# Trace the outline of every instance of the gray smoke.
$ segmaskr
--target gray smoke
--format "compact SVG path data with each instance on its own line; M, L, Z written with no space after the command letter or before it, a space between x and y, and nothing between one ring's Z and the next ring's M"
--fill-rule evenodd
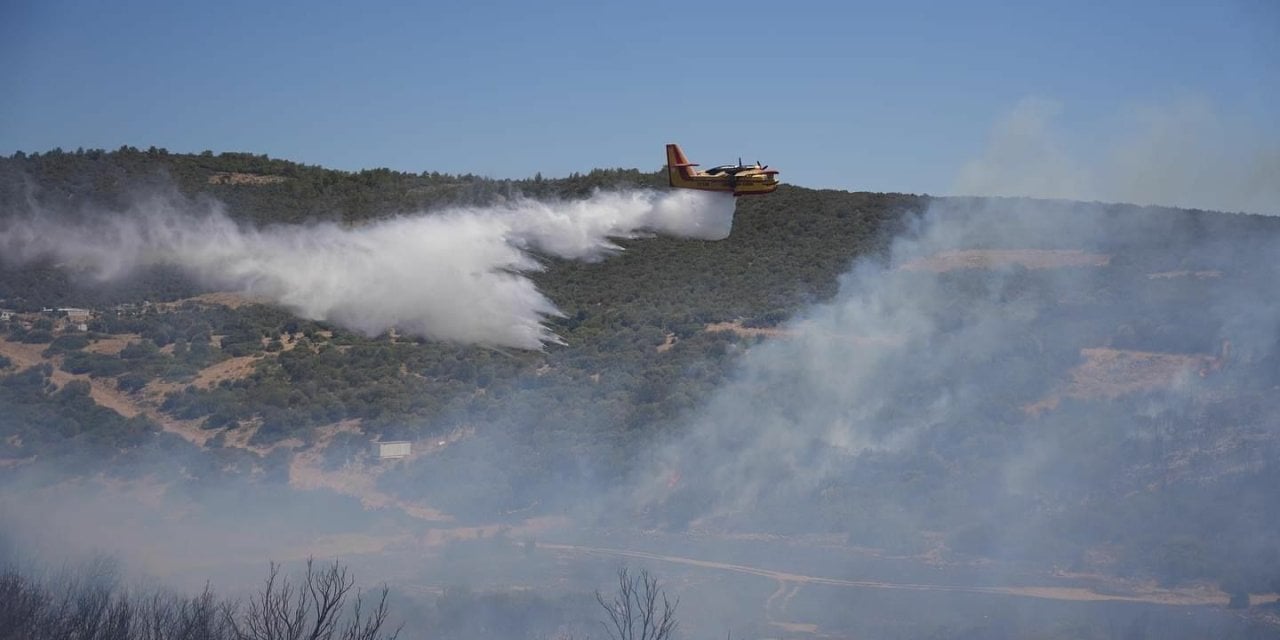
M952 191L956 193L992 196L1023 196L1147 204L1280 215L1280 139L1273 130L1223 118L1206 100L1186 99L1167 104L1137 108L1119 117L1119 135L1065 128L1058 121L1064 109L1060 102L1028 97L1017 104L992 130L982 155L964 165Z
M939 200L919 218L915 230L896 239L888 259L860 259L842 279L839 294L780 328L782 336L757 343L751 339L730 382L687 419L687 428L661 447L636 481L636 498L643 509L666 508L693 518L692 524L719 530L785 530L852 525L857 518L795 524L828 506L867 508L858 527L874 519L906 539L918 523L888 525L882 506L910 518L946 514L941 505L931 512L903 508L903 502L948 490L991 495L989 506L1003 505L1018 513L1011 496L1038 495L1046 500L1090 479L1075 472L1108 457L1109 452L1071 450L1064 442L1076 437L1081 425L1104 425L1119 445L1137 437L1147 415L1177 422L1202 410L1214 377L1200 374L1217 363L1221 343L1229 340L1233 365L1241 371L1278 351L1280 304L1258 294L1274 274L1280 241L1256 237L1251 245L1198 227L1179 212L1132 209L1123 217L1106 217L1097 205L1020 200ZM947 465L949 455L990 464L984 476L951 478L952 488L927 487L862 502L837 497L859 489L859 477L884 479L883 465L921 465L943 479L950 475L926 465ZM1114 347L1118 341L1140 352L1154 351L1168 370L1151 381L1132 382L1127 373L1100 372L1095 390L1073 387L1072 367L1088 364L1086 349ZM1196 309L1173 321L1151 291L1167 291L1173 279L1189 282L1208 277ZM1143 397L1143 409L1129 415L1110 401L1116 397ZM947 450L986 441L991 448L980 453ZM1237 442L1223 456L1248 454Z

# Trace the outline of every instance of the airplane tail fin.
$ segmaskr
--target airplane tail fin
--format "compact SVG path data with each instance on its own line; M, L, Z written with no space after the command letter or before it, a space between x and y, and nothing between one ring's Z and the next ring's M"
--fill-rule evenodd
M687 178L691 176L691 168L698 165L695 163L691 163L683 153L677 144L666 144L667 158L667 166L670 186L678 186L678 181L682 178Z

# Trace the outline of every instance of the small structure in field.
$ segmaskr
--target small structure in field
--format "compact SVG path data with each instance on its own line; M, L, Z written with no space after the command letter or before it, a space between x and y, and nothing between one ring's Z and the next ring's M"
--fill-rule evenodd
M407 457L411 454L411 443L408 441L388 441L375 443L377 447L377 451L379 459L397 459Z
M85 323L91 318L91 311L86 309L74 308L60 308L57 311L65 315L68 321L72 324L78 324Z

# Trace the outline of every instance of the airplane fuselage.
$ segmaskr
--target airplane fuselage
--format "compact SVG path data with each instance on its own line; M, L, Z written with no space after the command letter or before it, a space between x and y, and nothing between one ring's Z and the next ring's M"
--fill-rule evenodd
M689 162L677 145L668 143L667 150L669 184L673 187L708 191L731 192L734 196L751 195L762 195L774 192L778 187L777 171L759 166L724 165L704 172L693 169L698 165Z

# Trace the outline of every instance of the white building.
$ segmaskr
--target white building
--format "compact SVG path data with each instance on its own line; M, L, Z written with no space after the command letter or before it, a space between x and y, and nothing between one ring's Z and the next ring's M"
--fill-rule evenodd
M387 441L387 442L377 442L378 457L381 459L395 459L407 457L411 454L411 443L408 441Z
M90 318L91 313L88 309L72 308L61 308L57 310L62 313L66 314L68 320L73 324L78 324L87 322Z

